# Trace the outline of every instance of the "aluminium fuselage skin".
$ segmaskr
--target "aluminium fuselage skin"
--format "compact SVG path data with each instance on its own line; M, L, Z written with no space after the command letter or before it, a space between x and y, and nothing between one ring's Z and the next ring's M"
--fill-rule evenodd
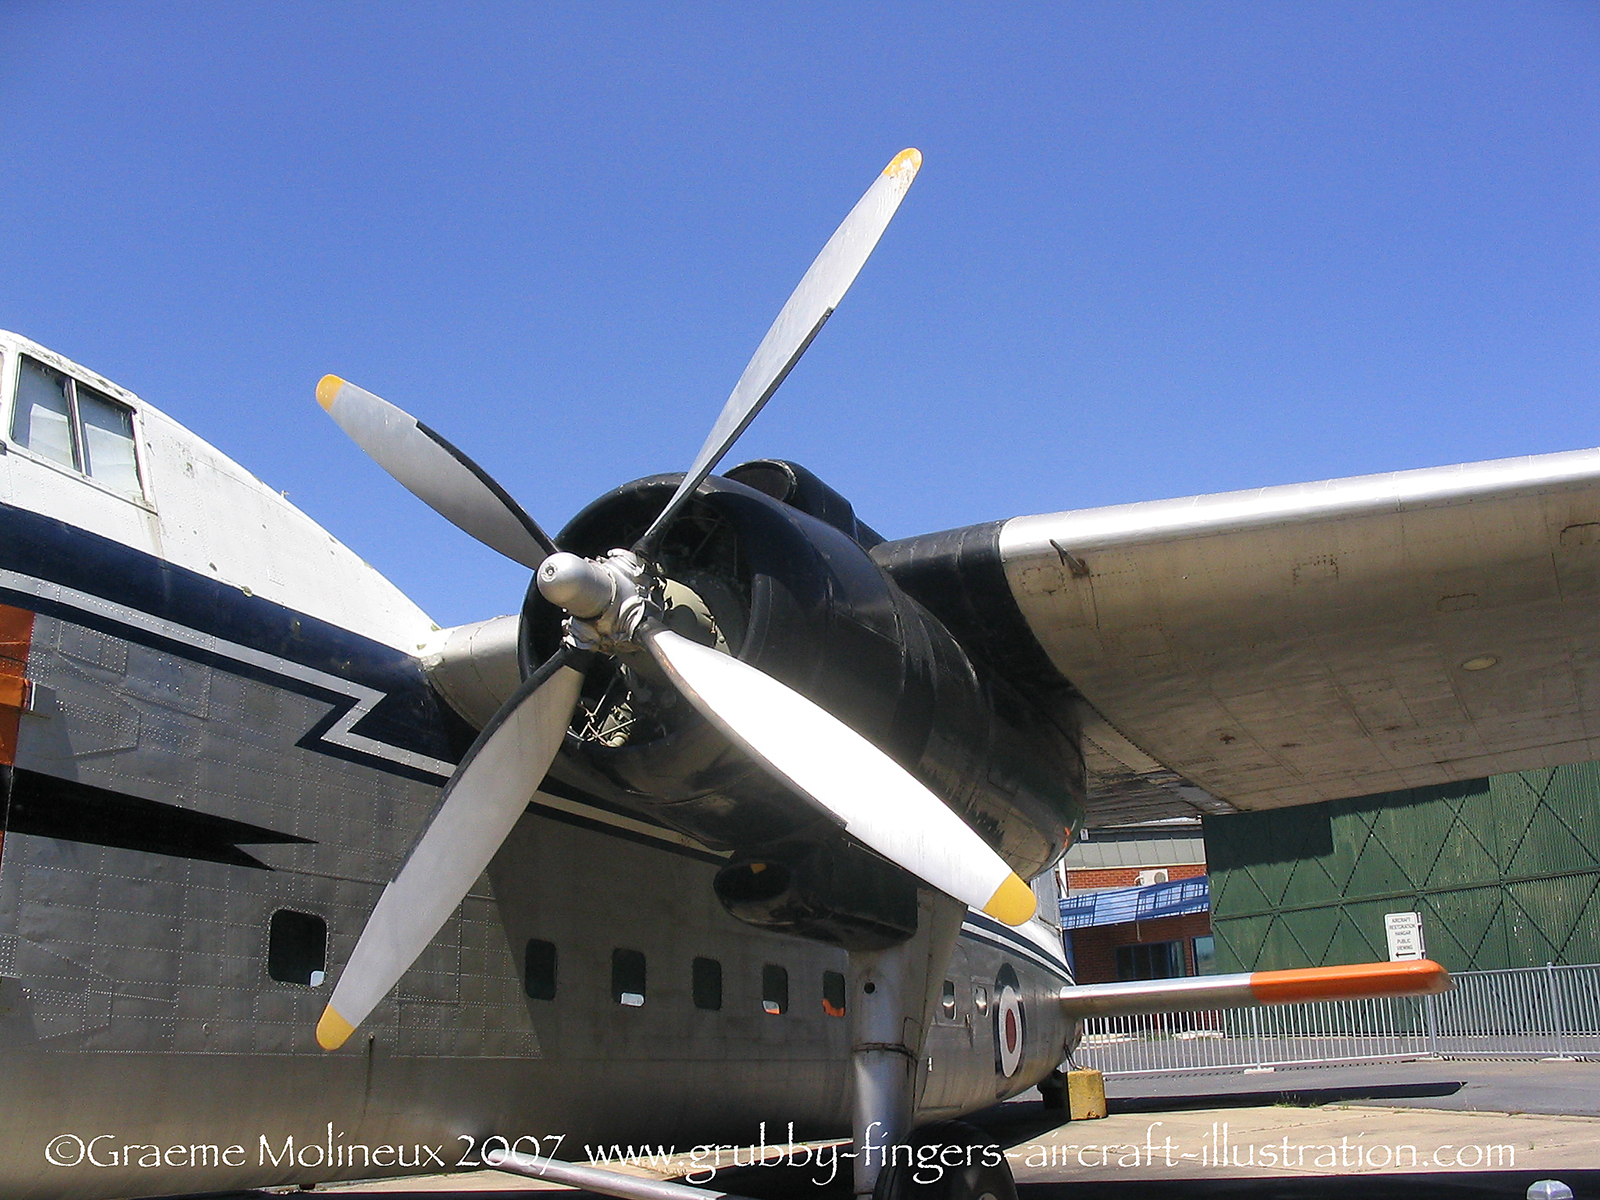
M422 664L444 636L412 603L285 499L138 397L21 337L0 337L0 676L0 747L7 756L0 868L0 1192L13 1197L104 1197L226 1190L452 1167L487 1135L538 1137L542 1151L582 1161L588 1147L754 1142L760 1136L837 1136L849 1132L849 1039L825 976L848 973L843 950L746 925L725 913L711 886L726 857L665 824L568 787L539 793L482 880L393 993L339 1053L321 1052L312 1034L328 988L317 975L295 981L297 946L274 943L286 928L326 927L322 972L335 975L473 733L430 686ZM1057 933L1039 921L1014 930L969 912L945 970L929 976L918 1121L971 1111L1032 1086L1059 1062L1069 1031L1054 1000L1070 980ZM131 491L16 444L11 434L19 364L24 357L68 376L132 414L139 482ZM643 954L642 1004L616 994L617 950ZM696 991L696 958L718 963L718 1006ZM1002 992L1019 1020L1021 1044L999 1045Z

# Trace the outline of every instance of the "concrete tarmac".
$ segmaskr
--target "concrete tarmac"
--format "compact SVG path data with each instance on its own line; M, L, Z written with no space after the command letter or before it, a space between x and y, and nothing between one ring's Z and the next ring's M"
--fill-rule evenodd
M1228 1196L1276 1200L1318 1200L1349 1195L1368 1200L1471 1200L1522 1197L1535 1179L1559 1178L1578 1196L1600 1198L1600 1062L1480 1062L1427 1060L1244 1073L1123 1078L1108 1083L1108 1116L1104 1120L1062 1124L1062 1113L1044 1109L1036 1093L970 1118L1007 1149L1023 1200L1197 1200ZM549 1184L494 1171L317 1187L317 1193L436 1200L451 1195L483 1200L555 1189ZM722 1171L708 1187L769 1200L838 1200L849 1195L843 1179L819 1188L804 1169L759 1167Z
M1247 1074L1236 1072L1115 1078L1107 1081L1108 1103L1112 1112L1157 1111L1175 1102L1187 1107L1227 1107L1255 1103L1317 1104L1370 1101L1392 1107L1600 1117L1600 1063L1568 1060L1516 1061L1413 1060L1347 1066L1294 1068Z

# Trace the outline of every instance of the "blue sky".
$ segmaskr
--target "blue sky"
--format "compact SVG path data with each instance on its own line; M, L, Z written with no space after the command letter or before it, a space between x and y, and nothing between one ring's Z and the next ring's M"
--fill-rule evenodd
M1584 3L1440 4L669 5L109 3L8 0L0 68L0 321L131 387L282 490L447 624L514 609L527 576L442 523L370 465L314 405L315 380L335 371L408 408L480 459L550 529L617 482L686 466L765 328L836 223L898 149L920 146L925 168L856 288L730 461L774 454L808 464L890 537L1035 512L1600 445L1600 7Z

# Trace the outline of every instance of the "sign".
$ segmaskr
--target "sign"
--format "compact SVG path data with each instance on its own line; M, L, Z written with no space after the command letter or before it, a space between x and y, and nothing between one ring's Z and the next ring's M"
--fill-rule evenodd
M1406 961L1423 959L1427 955L1422 930L1422 918L1420 913L1412 912L1386 913L1385 922L1389 961Z

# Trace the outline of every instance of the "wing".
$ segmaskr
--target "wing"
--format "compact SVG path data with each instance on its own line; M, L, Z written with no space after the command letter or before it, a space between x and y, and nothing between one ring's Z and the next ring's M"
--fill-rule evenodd
M1600 449L1029 517L891 544L877 552L880 561L995 666L1037 693L1052 670L1078 696L1095 823L1241 808L1262 809L1435 784L1600 758ZM947 619L937 593L954 585L961 594Z

